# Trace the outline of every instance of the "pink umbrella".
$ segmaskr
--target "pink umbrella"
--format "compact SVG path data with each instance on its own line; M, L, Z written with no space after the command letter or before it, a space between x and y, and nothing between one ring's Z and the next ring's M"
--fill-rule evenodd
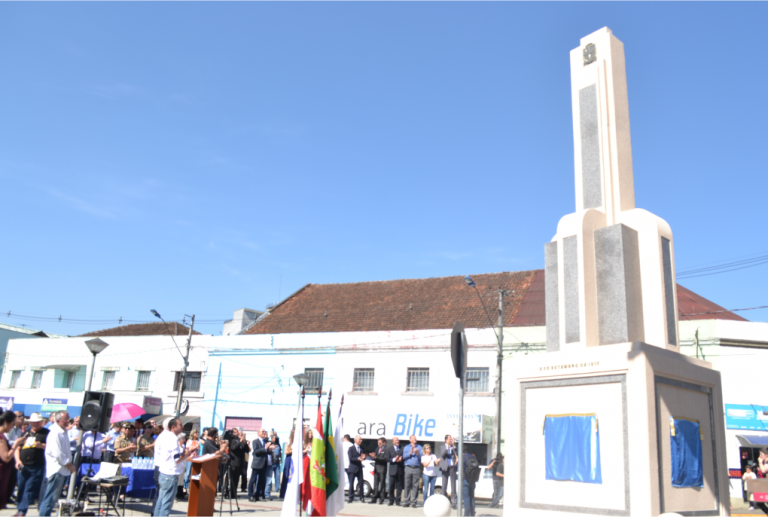
M132 420L146 413L140 406L132 403L121 403L113 406L110 421L112 423Z

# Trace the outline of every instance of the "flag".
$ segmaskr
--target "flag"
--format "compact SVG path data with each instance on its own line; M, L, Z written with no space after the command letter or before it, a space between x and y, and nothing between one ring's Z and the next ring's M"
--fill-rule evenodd
M335 428L327 442L331 443L337 473L341 473L345 471L345 463L343 443L342 439L343 435L341 424L341 406L340 408ZM334 516L345 507L344 487L343 479L339 479L337 488L334 490L330 490L330 483L327 487L327 498L326 503L327 515ZM330 420L327 419L328 424L327 428L330 429ZM327 430L326 435L332 431ZM330 407L327 413L330 414ZM326 451L330 450L327 447ZM328 452L325 453L329 456Z
M323 426L321 406L318 400L318 410L316 427L313 433L312 447L309 468L310 494L311 514L308 506L307 512L314 516L326 516L326 488L327 480L325 459L325 442L323 434Z
M294 436L292 444L291 465L288 478L284 501L281 512L281 517L296 517L298 505L301 493L300 486L302 484L303 472L302 452L303 444L303 411L302 402L300 402L295 424Z
M331 418L330 397L329 398L325 418L324 434L325 438L324 442L326 458L326 476L327 480L326 487L326 507L327 515L331 516L335 516L338 510L335 506L336 499L335 496L337 491L343 491L343 489L339 490L338 455L335 450L333 423Z

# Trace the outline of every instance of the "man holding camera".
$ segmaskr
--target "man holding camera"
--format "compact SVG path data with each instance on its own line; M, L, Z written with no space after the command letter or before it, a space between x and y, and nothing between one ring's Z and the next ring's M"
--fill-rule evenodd
M251 449L244 434L241 434L237 428L231 430L231 436L229 443L231 475L230 486L230 498L237 498L237 490L246 460L246 455Z

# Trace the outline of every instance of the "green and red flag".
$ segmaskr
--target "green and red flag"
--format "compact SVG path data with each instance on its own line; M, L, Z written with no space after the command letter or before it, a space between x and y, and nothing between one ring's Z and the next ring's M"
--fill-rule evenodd
M326 487L327 483L326 466L325 441L323 433L323 425L321 407L320 401L318 401L318 410L316 426L313 433L312 446L310 457L309 473L310 489L310 505L307 509L308 514L314 516L326 516Z
M338 493L341 493L341 500L343 504L343 487L340 488L339 483L338 453L335 449L335 444L333 426L330 403L332 391L329 395L327 408L325 418L324 436L326 460L326 507L327 515L334 517L341 508L338 504Z

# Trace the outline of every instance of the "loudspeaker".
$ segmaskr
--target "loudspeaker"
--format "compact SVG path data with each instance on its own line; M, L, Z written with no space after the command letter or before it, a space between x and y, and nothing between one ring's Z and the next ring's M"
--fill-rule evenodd
M93 431L105 433L109 430L114 398L114 394L106 392L85 392L78 428L85 431Z

